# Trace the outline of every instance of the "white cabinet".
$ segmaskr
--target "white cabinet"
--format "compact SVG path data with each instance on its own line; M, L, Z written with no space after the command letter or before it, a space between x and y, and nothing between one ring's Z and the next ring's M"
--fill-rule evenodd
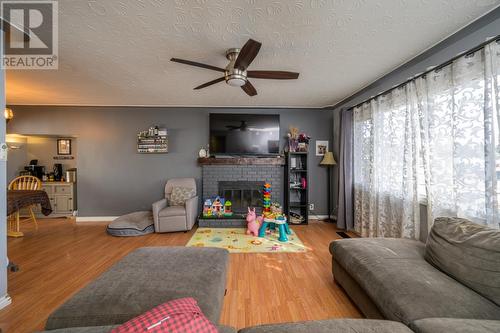
M52 212L48 217L57 217L72 216L74 211L77 209L76 204L76 183L58 182L42 182L42 189L48 194L52 208ZM41 213L39 205L36 212L37 216L44 217Z

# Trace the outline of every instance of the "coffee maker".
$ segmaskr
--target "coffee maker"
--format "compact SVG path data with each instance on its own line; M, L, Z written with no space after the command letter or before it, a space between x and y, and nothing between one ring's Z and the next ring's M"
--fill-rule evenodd
M25 172L20 172L24 175L25 174L34 176L40 179L42 179L42 178L45 173L45 167L43 166L38 165L38 160L31 160L29 165L24 167Z
M63 173L63 169L62 164L58 163L56 163L53 168L54 176L54 180L57 181L61 181L62 179Z

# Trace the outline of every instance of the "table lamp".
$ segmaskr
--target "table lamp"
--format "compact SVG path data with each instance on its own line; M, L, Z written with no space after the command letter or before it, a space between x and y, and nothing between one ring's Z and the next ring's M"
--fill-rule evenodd
M331 192L331 167L337 164L335 160L332 152L327 151L323 157L323 158L320 163L321 166L323 166L327 167L328 175L328 191L327 195L328 205L328 215L327 220L331 222L331 198L330 200Z

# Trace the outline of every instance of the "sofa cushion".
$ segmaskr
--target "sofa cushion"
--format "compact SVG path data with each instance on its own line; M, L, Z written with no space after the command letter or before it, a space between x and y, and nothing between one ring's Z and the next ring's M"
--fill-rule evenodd
M240 330L239 333L322 333L413 333L410 329L403 324L391 321L360 319L331 319L329 320L321 320L279 324L263 325L247 328Z
M187 297L166 302L157 306L113 329L111 333L119 333L142 332L150 331L158 333L170 331L188 333L218 333L216 326L212 322L207 319L198 305L195 299L191 297Z
M162 217L183 216L187 215L186 214L186 210L184 206L169 206L165 208L161 210L160 209L159 216Z
M417 241L402 239L380 239L347 239L335 241L330 245L330 250L333 255L335 262L342 266L367 294L385 318L402 322L406 324L418 319L434 317L446 317L480 319L500 319L500 308L490 301L437 269L424 260L424 244Z
M500 332L500 321L488 320L459 319L451 318L428 318L415 321L410 324L410 328L416 333L440 333L444 332L463 333L496 333Z
M429 235L426 246L425 259L433 265L462 283L500 306L500 230L489 228L485 226L476 224L466 219L441 217L436 219Z
M198 303L204 314L214 323L218 322L225 290L227 265L228 261L228 251L223 249L209 248L163 247L150 247L135 250L77 293L53 313L49 317L46 324L46 329L52 329L70 327L100 326L121 324L132 318L137 316L162 303L175 299L186 297L193 297Z
M65 328L47 331L42 332L45 333L108 333L117 326L114 325L110 326L103 326L85 327L81 327ZM217 328L219 333L238 333L235 329L231 327L219 325Z
M192 188L176 186L172 188L172 191L168 200L170 206L185 206L185 202L192 197L195 196L196 191Z

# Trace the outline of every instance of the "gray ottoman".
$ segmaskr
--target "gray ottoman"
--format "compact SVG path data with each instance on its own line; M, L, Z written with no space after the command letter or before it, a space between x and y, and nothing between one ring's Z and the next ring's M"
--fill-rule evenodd
M154 231L154 223L152 213L151 211L139 211L128 214L119 217L110 223L107 228L107 232L111 235L116 236L139 236L155 232Z
M103 326L121 324L165 302L175 299L186 297L192 297L197 300L198 304L208 319L215 323L219 321L226 284L226 274L229 257L228 251L224 249L210 248L168 247L144 247L132 252L76 294L49 316L46 325L46 330L71 327Z

